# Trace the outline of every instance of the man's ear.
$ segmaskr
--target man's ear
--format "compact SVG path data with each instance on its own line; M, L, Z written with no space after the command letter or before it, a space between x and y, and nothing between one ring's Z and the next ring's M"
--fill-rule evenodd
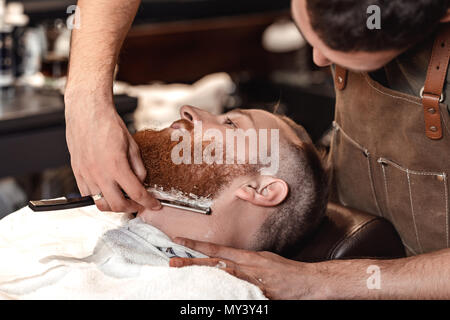
M448 9L446 15L442 18L441 18L440 22L442 23L446 23L450 22L450 9Z
M235 193L236 197L249 202L257 206L268 207L274 207L278 205L283 202L286 198L289 192L289 188L287 183L283 180L276 178L268 176L259 176L257 179L246 184L241 186Z

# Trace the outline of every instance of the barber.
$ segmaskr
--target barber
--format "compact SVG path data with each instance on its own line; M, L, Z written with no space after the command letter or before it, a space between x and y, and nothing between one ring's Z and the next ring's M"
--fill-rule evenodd
M390 260L359 260L306 263L289 260L268 252L249 252L186 239L176 239L179 243L205 253L210 259L171 259L171 266L203 265L218 266L220 260L225 263L225 271L259 286L270 299L331 298L450 298L450 254L448 237L450 153L450 118L446 104L446 74L450 42L446 23L450 19L447 0L419 0L411 1L391 0L385 8L377 0L354 0L353 5L342 5L343 0L292 0L293 16L301 31L314 49L314 61L318 66L339 65L333 68L337 97L335 130L330 156L334 169L334 178L337 197L343 204L385 217L395 225L408 251L409 258ZM140 181L145 177L145 171L136 146L113 107L112 96L112 78L119 51L140 1L102 0L79 0L82 28L73 32L70 66L66 95L67 140L78 185L83 194L103 194L104 198L96 203L101 210L134 211L137 206L156 208L160 205L146 193ZM366 26L366 9L377 2L381 9L381 29L370 30ZM367 268L373 264L380 268L382 280L379 291L367 288ZM128 201L121 195L120 188L129 194L132 200ZM430 41L436 36L440 42ZM445 89L441 98L441 84Z
M402 238L408 257L394 260L339 260L316 263L304 263L288 260L274 254L265 252L254 253L178 238L179 243L209 255L211 259L171 259L171 265L177 267L195 264L212 266L225 265L225 271L259 286L269 298L280 299L316 298L321 299L450 299L449 203L450 151L450 110L448 104L450 97L447 72L450 55L450 24L449 1L443 0L385 1L367 0L329 0L292 0L292 11L294 19L306 39L314 48L314 62L320 66L332 65L336 92L336 115L330 155L336 197L342 204L383 217L392 222ZM381 29L368 28L367 7L379 4ZM378 266L380 281L380 289L366 285L370 275L366 272L370 266Z
M137 212L140 207L155 209L161 208L160 203L147 192L142 183L146 176L146 171L141 158L138 147L115 109L113 101L113 76L120 49L140 3L140 0L78 0L80 16L80 29L73 29L69 70L65 96L66 137L71 159L71 164L80 192L84 195L99 195L96 205L101 211ZM126 199L121 191L122 189L131 199Z

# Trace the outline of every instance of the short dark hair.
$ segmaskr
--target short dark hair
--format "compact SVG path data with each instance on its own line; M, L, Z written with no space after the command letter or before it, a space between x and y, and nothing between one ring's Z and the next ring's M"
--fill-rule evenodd
M436 30L441 18L445 15L449 5L449 0L391 0L387 1L381 0L307 0L307 8L312 27L326 45L332 49L345 52L356 51L364 51L368 52L395 49L403 49L424 39ZM381 23L381 29L368 29L367 24L368 15L367 10L370 5L376 5L380 7Z
M276 115L282 120L294 131L299 138L299 142L287 141L284 149L280 154L280 167L276 176L288 183L290 189L287 197L266 220L259 231L257 239L258 245L257 250L267 250L288 257L295 255L304 241L319 225L325 215L328 201L329 185L328 171L324 163L324 159L312 143L305 129L290 119L284 116Z

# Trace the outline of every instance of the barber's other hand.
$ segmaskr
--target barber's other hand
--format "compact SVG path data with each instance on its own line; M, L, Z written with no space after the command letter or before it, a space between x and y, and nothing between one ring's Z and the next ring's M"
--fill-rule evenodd
M126 213L137 212L140 207L150 208L155 210L161 207L160 203L147 192L142 183L146 176L146 170L142 161L138 147L122 120L115 110L112 100L112 96L107 95L103 97L91 94L84 95L80 94L74 95L66 95L65 99L66 105L66 136L68 147L71 157L71 164L80 191L83 196L102 193L103 198L95 202L100 211L128 212ZM121 189L132 199L128 201L122 193Z
M266 297L270 299L310 299L321 298L320 292L324 289L323 286L316 288L318 281L313 280L318 274L317 270L313 268L313 264L303 263L286 259L271 252L255 252L235 249L204 242L196 241L183 238L176 238L174 242L202 253L212 258L172 258L170 261L170 267L182 267L194 265L218 267L230 274L248 282L252 283L260 288Z

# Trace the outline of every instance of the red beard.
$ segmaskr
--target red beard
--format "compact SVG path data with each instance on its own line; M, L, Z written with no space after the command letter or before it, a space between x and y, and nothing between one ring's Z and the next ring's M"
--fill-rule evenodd
M139 147L144 164L147 171L147 176L145 180L145 184L151 187L157 186L167 190L175 189L188 194L192 193L198 196L214 198L217 196L221 189L228 185L235 177L255 174L257 170L255 166L248 165L228 164L174 164L171 157L172 150L180 141L171 141L171 132L167 129L160 131L147 130L138 132L133 136ZM192 138L193 123L183 119L176 122L191 132L191 138ZM193 139L191 139L191 159L193 159L194 148L193 147ZM208 145L204 143L203 148Z

